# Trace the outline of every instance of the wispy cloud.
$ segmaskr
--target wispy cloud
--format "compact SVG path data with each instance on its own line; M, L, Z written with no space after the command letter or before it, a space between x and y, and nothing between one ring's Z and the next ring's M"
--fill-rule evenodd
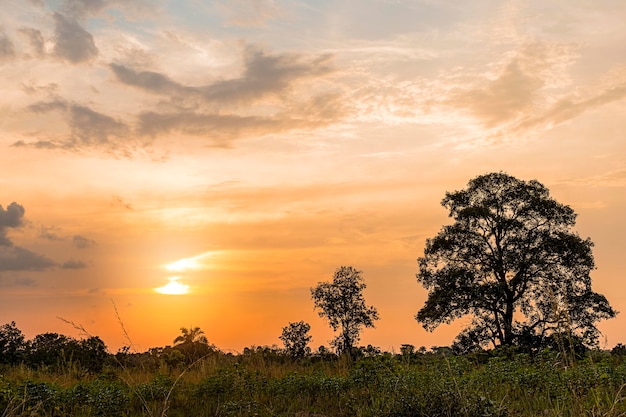
M135 87L154 94L167 95L176 95L182 98L198 98L206 102L223 104L238 103L248 103L272 95L277 96L284 93L298 82L327 75L334 71L332 60L333 56L328 54L310 57L302 54L269 54L256 47L249 46L244 51L244 67L242 75L237 78L216 81L208 85L202 86L187 86L173 80L165 74L151 71L137 71L119 64L111 64L111 69L119 81L127 85Z
M129 127L123 122L96 111L87 106L68 102L62 99L58 99L50 101L38 102L28 106L27 110L34 113L44 113L55 112L61 115L67 124L69 134L64 138L41 139L34 142L17 141L13 146L29 146L37 148L75 150L80 150L86 148L98 148L106 150L120 150L131 146L127 143L119 143L129 134Z

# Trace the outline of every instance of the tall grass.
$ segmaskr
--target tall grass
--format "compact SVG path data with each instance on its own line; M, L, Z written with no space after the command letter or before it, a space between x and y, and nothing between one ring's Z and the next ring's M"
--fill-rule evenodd
M246 354L234 355L217 352L190 366L171 366L163 362L157 369L139 365L122 368L113 360L97 375L31 369L19 365L0 368L0 416L206 416L328 416L388 417L501 416L600 416L611 417L626 416L626 359L598 352L573 366L564 367L558 352L546 351L534 358L524 355L505 357L454 356L446 357L430 354L395 355L387 353L350 362L339 358L306 358L297 362L271 349L252 349Z

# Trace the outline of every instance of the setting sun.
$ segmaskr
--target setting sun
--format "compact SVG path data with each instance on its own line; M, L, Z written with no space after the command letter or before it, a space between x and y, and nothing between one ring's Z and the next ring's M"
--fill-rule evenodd
M168 295L181 295L189 293L189 286L177 281L181 278L179 276L169 277L169 283L163 286L154 289L157 293Z

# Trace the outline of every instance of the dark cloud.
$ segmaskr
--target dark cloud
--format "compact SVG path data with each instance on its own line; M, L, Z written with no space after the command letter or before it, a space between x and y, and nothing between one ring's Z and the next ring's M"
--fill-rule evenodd
M11 247L12 243L7 236L7 228L18 228L23 226L25 210L23 206L15 202L13 202L7 206L6 211L0 204L0 247L3 246Z
M328 54L310 58L301 54L288 54L272 55L254 47L247 47L244 52L244 71L240 77L227 80L221 80L205 86L186 86L173 80L164 74L148 71L138 72L119 64L111 64L111 68L119 81L151 93L165 95L175 95L185 98L199 98L207 102L216 103L248 103L269 95L279 95L285 92L297 82L326 75L335 70L331 64L333 56Z
M55 262L43 256L30 251L24 248L14 246L12 247L0 246L0 271L15 271L38 270L44 270L56 266Z
M41 226L39 232L39 237L52 241L60 241L65 240L60 236L54 232L60 230L56 227L52 226L48 227L44 226Z
M15 57L15 47L13 43L9 37L4 33L0 31L0 63L11 59Z
M127 128L125 124L116 120L111 117L95 111L86 106L78 105L71 105L69 109L69 123L72 130L72 136L84 144L106 144L111 136L122 136L126 134Z
M45 41L42 33L38 30L31 28L22 28L19 32L28 40L31 46L32 51L35 56L39 57L43 56L45 52L44 49L44 45Z
M72 243L76 248L81 249L85 249L90 248L96 245L97 244L95 240L90 239L80 235L74 235L72 239Z
M88 265L82 261L70 260L61 264L61 268L66 269L83 269L88 267Z
M73 63L80 63L89 61L98 55L98 50L96 46L92 35L83 28L75 19L66 17L59 13L54 13L55 27L55 46L54 51L57 57Z

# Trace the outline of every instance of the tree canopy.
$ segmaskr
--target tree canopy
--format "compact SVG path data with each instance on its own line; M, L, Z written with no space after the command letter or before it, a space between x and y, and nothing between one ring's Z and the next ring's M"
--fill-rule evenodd
M331 343L340 354L346 352L352 354L352 349L359 338L361 327L374 327L374 322L379 319L378 313L375 307L366 305L363 295L363 291L366 287L362 277L362 272L350 266L341 266L334 272L333 282L321 282L315 287L310 289L315 307L319 309L318 313L320 317L328 319L330 325L335 332L339 329L339 333Z
M417 280L429 291L427 301L415 317L429 331L464 316L472 316L472 323L457 337L456 344L468 348L492 344L496 346L523 343L538 343L552 335L565 333L579 337L587 344L596 345L599 334L596 322L616 315L606 298L592 290L590 273L595 267L592 251L593 244L589 238L583 239L573 231L576 215L570 207L559 203L551 197L547 188L536 180L523 181L502 172L482 175L472 179L465 190L446 193L442 203L454 220L453 224L444 226L435 237L427 239L423 257L418 259L419 269Z

